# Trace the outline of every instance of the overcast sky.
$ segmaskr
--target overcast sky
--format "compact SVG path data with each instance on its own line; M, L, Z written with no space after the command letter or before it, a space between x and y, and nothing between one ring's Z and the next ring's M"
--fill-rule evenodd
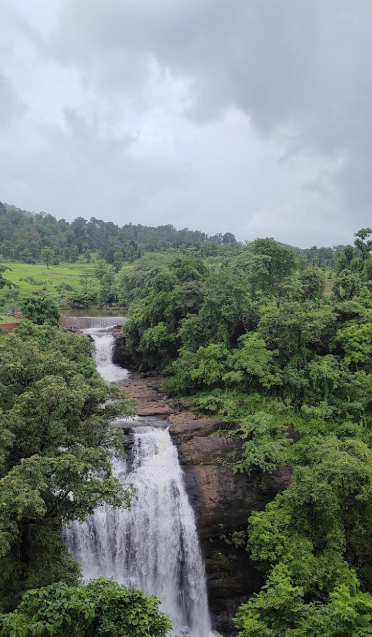
M0 200L28 210L44 210L59 218L94 217L119 223L168 224L213 233L231 231L242 241L266 235L300 247L349 243L359 228L372 225L372 0L0 0Z

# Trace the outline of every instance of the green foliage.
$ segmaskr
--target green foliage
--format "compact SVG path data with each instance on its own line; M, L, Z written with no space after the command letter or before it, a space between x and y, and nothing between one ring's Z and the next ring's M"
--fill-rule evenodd
M370 253L372 249L372 241L368 238L372 233L372 228L363 228L353 235L356 237L354 244L356 248L359 252L362 260L368 259Z
M365 368L368 373L372 371L371 363L372 347L372 324L367 324L359 326L354 324L339 331L334 341L335 345L339 344L341 346L344 353L344 361L345 365L355 365L355 369Z
M184 254L190 253L204 258L212 254L228 252L236 246L236 239L231 233L217 234L211 237L202 232L185 229L177 230L171 225L151 227L129 223L120 227L109 221L100 220L93 217L88 221L80 216L70 223L63 219L59 220L44 212L34 214L0 202L0 254L5 258L21 260L27 263L34 263L41 259L49 266L62 260L75 264L82 257L87 264L91 261L94 252L107 263L114 266L115 271L119 271L124 260L132 262L140 258L144 252L152 253L175 249Z
M272 385L281 383L279 375L275 373L272 363L274 358L278 351L269 351L266 347L265 341L256 333L243 335L239 340L240 347L234 350L229 356L227 360L227 365L232 371L225 374L223 379L226 384L241 384L249 386L256 380L263 386L268 388Z
M316 630L329 635L372 634L371 614L372 598L368 593L361 593L358 578L366 587L370 585L368 566L371 560L372 520L372 451L360 441L350 440L343 443L334 438L310 440L299 445L295 461L296 465L291 486L266 507L266 511L253 514L249 521L249 545L254 559L266 564L269 569L266 585L238 614L237 625L243 635L316 635Z
M6 272L6 270L10 270L10 268L6 266L0 265L0 289L4 288L6 285L9 289L15 286L14 285L11 281L10 281L4 277L4 272Z
M41 257L44 262L47 266L48 270L49 268L49 266L52 262L54 257L54 253L52 249L48 247L46 247L42 250L41 255Z
M322 634L326 637L348 637L353 636L366 637L372 634L372 597L367 593L360 592L356 586L350 587L342 583L334 589L325 603L306 603L303 588L293 585L286 569L280 569L272 576L268 585L264 586L261 593L246 604L241 607L235 619L235 624L239 631L239 637L317 637Z
M86 585L73 587L60 583L35 590L31 590L24 594L22 601L14 612L0 616L0 636L5 637L120 637L127 635L135 637L167 637L172 627L169 618L159 611L159 600L154 597L148 597L142 592L102 578L90 582Z
M122 456L123 450L122 432L110 423L118 415L132 413L133 404L115 385L107 386L97 373L91 355L91 344L86 337L63 332L57 328L46 325L40 326L24 320L17 329L0 340L0 608L13 608L23 590L46 585L61 580L72 583L76 581L78 573L76 565L68 555L60 536L62 526L74 519L82 520L104 501L116 506L128 503L130 495L112 475L110 458L113 452Z
M368 229L358 232L355 246L340 247L321 257L333 264L338 254L332 295L325 293L325 272L316 266L317 248L311 249L312 261L305 261L291 249L270 239L259 239L246 246L238 246L228 255L206 259L203 269L197 260L159 260L153 268L144 262L122 278L124 293L130 304L130 321L123 327L133 356L137 351L154 368L166 374L165 388L177 394L194 394L193 404L198 411L225 419L224 434L241 438L241 457L230 458L232 470L251 473L254 480L265 478L278 469L284 469L291 486L268 505L265 511L251 515L248 531L248 548L265 574L265 587L240 610L236 623L242 635L371 635L372 551L372 458L370 449L372 444L372 298L369 281L372 271Z
M36 324L41 325L45 324L54 325L58 324L60 313L58 306L54 301L44 296L35 295L35 296L23 298L21 302L21 307L24 317Z
M277 467L285 464L288 460L290 442L286 434L288 427L284 419L269 413L262 411L258 411L253 414L244 418L240 424L238 432L243 441L243 448L242 460L235 463L234 471L245 471L248 473L258 469L264 473L270 473Z

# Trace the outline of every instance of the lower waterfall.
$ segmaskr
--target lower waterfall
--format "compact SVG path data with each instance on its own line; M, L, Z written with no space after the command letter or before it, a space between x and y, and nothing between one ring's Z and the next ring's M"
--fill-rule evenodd
M102 576L130 586L144 589L146 593L156 595L161 601L161 609L171 617L174 634L189 634L193 637L207 637L211 632L204 567L200 551L194 514L186 493L176 448L173 444L165 421L137 417L130 424L129 441L131 445L126 461L113 459L113 474L124 484L133 485L135 492L130 509L116 509L106 505L100 507L82 524L74 522L65 529L64 538L76 560L80 563L84 580ZM97 350L97 363L99 366L99 354Z

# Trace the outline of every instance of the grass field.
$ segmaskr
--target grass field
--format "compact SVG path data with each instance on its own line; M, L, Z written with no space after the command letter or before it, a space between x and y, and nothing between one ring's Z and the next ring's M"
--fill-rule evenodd
M19 292L22 296L30 294L37 289L41 289L49 296L57 297L58 295L56 288L59 284L68 283L74 288L80 287L80 276L87 276L98 286L98 282L95 276L95 263L62 263L58 265L52 265L48 268L43 264L8 263L4 262L1 264L8 266L12 270L7 270L3 275L13 283L19 286ZM34 279L34 282L24 280L31 277Z
M50 265L48 270L47 265L41 264L9 263L5 261L1 263L11 268L4 273L4 277L14 283L18 288L10 290L6 287L0 290L0 316L3 322L5 322L5 313L1 313L1 307L4 307L4 311L14 311L14 308L17 304L17 297L21 297L28 296L35 292L41 292L47 296L56 300L62 309L64 307L63 298L68 297L72 290L66 289L65 285L74 290L80 289L81 283L81 277L87 277L93 290L99 291L99 282L95 275L96 262L88 263L84 262L70 263L61 263L58 265ZM123 269L132 267L132 264L124 264Z

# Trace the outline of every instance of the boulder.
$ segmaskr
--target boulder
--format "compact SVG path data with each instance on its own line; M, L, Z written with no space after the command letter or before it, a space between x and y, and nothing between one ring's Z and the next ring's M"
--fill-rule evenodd
M164 417L172 415L174 412L172 408L165 402L159 401L160 402L146 403L142 404L139 409L138 414L140 416L164 416Z

